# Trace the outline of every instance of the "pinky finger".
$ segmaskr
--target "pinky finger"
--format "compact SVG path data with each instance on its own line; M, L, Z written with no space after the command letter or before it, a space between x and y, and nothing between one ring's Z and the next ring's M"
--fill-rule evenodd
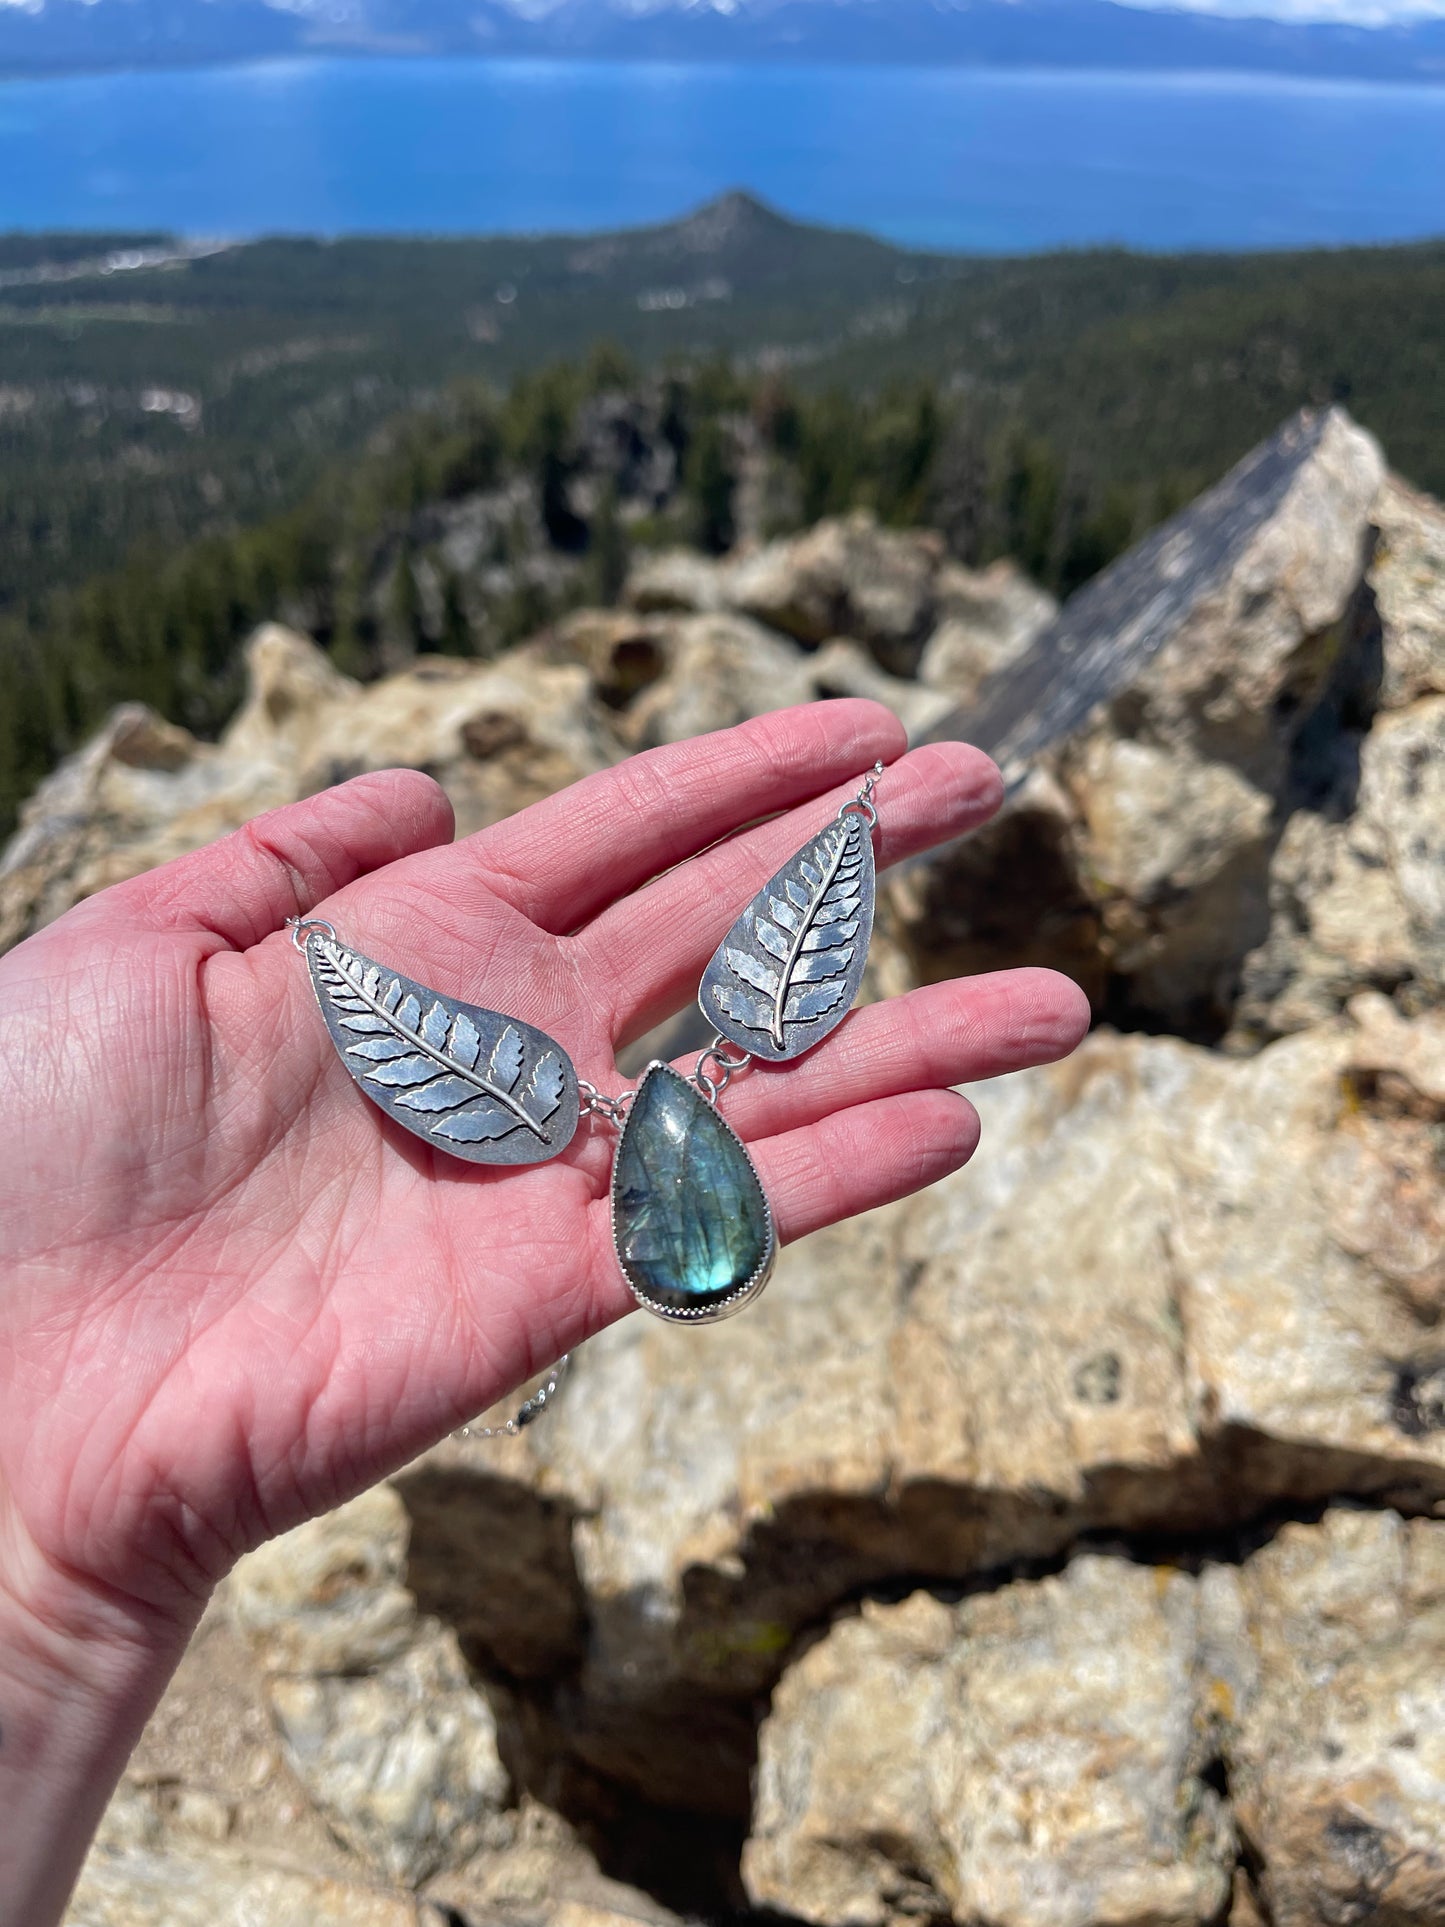
M780 1242L788 1243L829 1224L914 1193L963 1166L972 1155L981 1133L977 1114L969 1100L947 1089L901 1094L844 1109L815 1124L752 1143L749 1147L770 1202Z

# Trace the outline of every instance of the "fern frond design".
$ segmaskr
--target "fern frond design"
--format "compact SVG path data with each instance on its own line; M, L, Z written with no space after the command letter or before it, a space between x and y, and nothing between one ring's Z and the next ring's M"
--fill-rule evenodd
M868 821L854 812L827 826L754 899L720 947L704 980L704 1007L737 1042L735 1027L765 1035L771 1056L786 1056L808 1047L847 1013L866 952L872 917L872 850ZM801 1040L795 1033L799 1025L807 1028ZM832 1022L815 1029L831 1013Z
M456 1144L487 1142L525 1128L545 1146L553 1143L545 1125L559 1107L565 1085L564 1063L556 1050L544 1050L519 1093L528 1048L521 1027L503 1018L484 1060L485 1037L471 1013L402 980L326 937L313 938L313 978L334 1019L342 1056L353 1076L389 1110L417 1114L411 1129Z

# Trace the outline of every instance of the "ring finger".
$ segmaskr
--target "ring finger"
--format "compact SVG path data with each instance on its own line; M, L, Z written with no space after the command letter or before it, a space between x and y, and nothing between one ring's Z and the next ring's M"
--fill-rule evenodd
M1071 980L1048 969L1026 968L937 984L856 1011L815 1051L783 1067L754 1066L732 1082L723 1106L729 1123L748 1142L807 1127L837 1111L897 1095L972 1082L1059 1059L1073 1050L1089 1026L1089 1007L1083 994Z

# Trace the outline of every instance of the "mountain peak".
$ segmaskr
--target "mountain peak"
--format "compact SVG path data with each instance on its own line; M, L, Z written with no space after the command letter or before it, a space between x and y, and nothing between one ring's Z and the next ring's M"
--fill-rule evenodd
M752 240L763 234L775 234L792 226L785 216L745 190L732 189L703 204L671 227L671 237L697 253L711 253Z

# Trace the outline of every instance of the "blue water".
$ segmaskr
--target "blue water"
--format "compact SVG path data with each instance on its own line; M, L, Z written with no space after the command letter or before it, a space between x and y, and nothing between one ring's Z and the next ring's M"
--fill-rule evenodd
M429 60L324 61L0 83L0 227L165 227L200 236L269 232L578 230L665 219L727 187L745 186L800 217L869 228L908 243L973 250L1014 250L1111 241L1149 248L1253 247L1398 239L1445 232L1445 88L1281 81L1269 78L804 67L676 67Z

